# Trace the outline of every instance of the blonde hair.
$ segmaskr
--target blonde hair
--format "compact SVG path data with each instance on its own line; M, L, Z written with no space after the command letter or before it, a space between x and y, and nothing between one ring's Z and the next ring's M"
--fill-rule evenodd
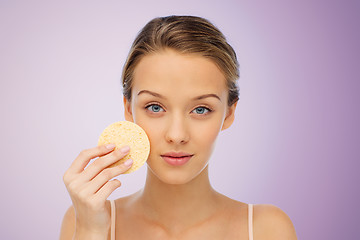
M239 90L236 81L239 77L239 65L237 60L235 51L227 42L223 34L212 24L207 20L203 18L194 16L169 16L156 18L147 23L137 36L133 43L123 69L122 78L124 96L127 100L131 101L131 94L134 69L142 58L149 54L169 48L185 54L199 54L214 61L214 62L224 74L229 92L228 101L229 106L238 101L239 97Z

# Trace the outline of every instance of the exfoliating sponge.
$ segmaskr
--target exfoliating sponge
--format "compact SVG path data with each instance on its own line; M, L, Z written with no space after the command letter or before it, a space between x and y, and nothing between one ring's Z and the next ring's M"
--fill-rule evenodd
M150 151L150 143L147 135L143 129L138 125L132 122L128 121L121 121L110 124L108 127L107 126L101 134L98 141L98 145L108 144L112 143L116 145L115 150L127 145L130 147L130 152L123 158L117 162L108 167L113 167L118 165L131 158L133 161L132 167L128 170L124 172L125 174L133 172L140 168L146 161L149 155Z

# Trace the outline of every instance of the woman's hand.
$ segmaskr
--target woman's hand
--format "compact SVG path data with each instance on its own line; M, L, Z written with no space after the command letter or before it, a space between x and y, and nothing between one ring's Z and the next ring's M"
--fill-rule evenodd
M68 170L64 174L63 179L72 201L75 212L75 239L84 237L89 239L94 237L106 239L110 228L110 215L106 201L110 194L121 185L119 180L113 178L128 170L132 164L132 160L128 160L122 164L110 168L106 168L111 164L116 162L126 156L130 150L128 146L122 148L114 151L115 145L112 144L108 145L104 145L82 151L74 161ZM90 165L89 163L93 158L97 158Z

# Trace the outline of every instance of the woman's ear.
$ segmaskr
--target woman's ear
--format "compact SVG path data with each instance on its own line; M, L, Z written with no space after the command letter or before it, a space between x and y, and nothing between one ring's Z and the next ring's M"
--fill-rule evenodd
M235 117L235 111L237 104L237 102L236 102L233 104L229 107L228 107L226 116L222 126L221 130L224 130L230 127L234 121Z
M124 105L124 112L125 120L132 122L134 122L132 112L131 106L131 102L129 101L124 97L123 99Z

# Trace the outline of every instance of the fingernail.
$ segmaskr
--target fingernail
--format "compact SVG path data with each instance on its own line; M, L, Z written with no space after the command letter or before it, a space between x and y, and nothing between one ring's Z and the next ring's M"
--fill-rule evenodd
M106 145L107 150L108 149L112 149L115 148L115 144L110 144Z
M127 159L124 163L125 166L130 166L133 162L133 160L131 159Z
M123 147L119 150L123 153L127 153L130 149L130 147L129 146L125 146Z

